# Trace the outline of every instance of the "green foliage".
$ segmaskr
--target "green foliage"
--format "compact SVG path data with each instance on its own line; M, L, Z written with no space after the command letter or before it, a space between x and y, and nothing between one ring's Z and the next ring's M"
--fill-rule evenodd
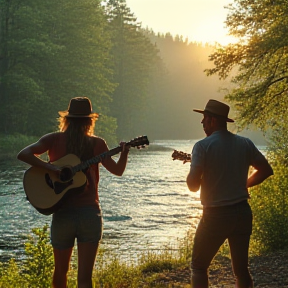
M48 228L46 224L42 229L36 228L31 230L35 236L30 236L28 240L25 245L25 259L21 262L16 263L15 259L11 259L8 263L0 263L0 287L11 288L40 288L51 288L51 281L52 271L54 264L52 249L51 245L49 243L49 236L47 232Z
M283 114L282 122L278 125L273 127L273 132L270 137L272 145L269 148L269 149L277 160L278 164L280 165L280 164L286 167L288 166L288 132L287 134L288 126L288 115L287 112L284 116Z
M55 129L55 119L57 115L57 110L64 110L72 96L87 96L92 100L95 110L106 115L109 111L108 104L111 100L109 94L113 91L114 86L109 79L112 73L109 54L111 43L108 35L103 31L107 24L104 11L99 0L69 1L64 0L44 2L37 0L29 0L25 1L0 1L0 12L0 98L1 102L0 111L1 132L6 134L15 132L32 135L41 135Z
M104 115L101 114L99 118L96 123L95 134L105 139L109 146L113 146L118 144L117 141L116 135L117 121L115 118Z
M173 255L173 250L168 249L163 253L159 253L151 251L149 251L141 256L139 261L142 273L146 274L147 273L159 273L159 272L171 270L179 265L179 261L175 257L175 255Z
M288 16L288 8L287 1L283 0L272 1L270 0L236 0L228 6L229 12L226 23L231 35L239 38L238 43L232 44L225 47L219 46L215 53L210 56L210 61L214 62L214 68L208 69L206 71L208 75L217 74L221 78L227 78L231 73L232 79L233 87L225 97L233 104L237 111L237 117L238 123L243 128L249 124L253 123L264 131L272 131L276 136L279 131L278 127L283 125L283 119L286 119L287 109L288 74L287 70L288 60ZM285 128L281 130L281 137L287 134L287 126L284 124Z
M21 272L20 266L16 263L15 259L11 259L8 263L0 263L0 288L24 288L28 287L26 280L22 277Z
M95 272L93 276L93 281L96 285L96 287L119 287L128 288L139 287L139 282L142 277L141 272L138 267L131 265L127 265L127 263L119 261L116 256L111 259L105 259L109 262L105 267L105 269L97 270L93 271Z
M29 237L29 241L25 245L25 253L27 257L24 261L24 270L23 275L29 284L35 287L47 288L51 288L51 282L52 272L54 267L53 252L51 244L49 242L49 236L47 232L49 226L45 225L42 229L36 228L32 229L32 231L36 237Z
M16 159L16 153L22 149L26 146L38 140L38 138L32 136L28 136L16 133L17 134L10 135L0 134L0 157L7 159L7 158Z
M148 250L140 255L138 262L139 268L144 276L150 275L156 273L161 273L164 271L169 271L175 269L179 267L186 266L191 260L191 255L193 243L193 234L191 230L189 230L186 236L182 239L178 239L177 245L171 246L173 245L167 245L161 250Z
M108 32L111 36L112 46L111 52L113 60L113 71L114 69L113 79L117 84L117 86L112 94L111 113L117 120L118 127L117 132L118 137L131 138L137 136L137 123L142 121L147 118L146 109L149 100L148 85L150 78L154 71L153 69L157 64L160 59L158 55L158 49L153 45L148 37L142 33L134 15L127 6L125 1L108 1L106 9L109 24L108 27Z
M263 182L261 185L251 188L251 203L254 219L254 224L252 238L252 249L256 252L262 252L273 251L286 248L288 247L288 189L287 191L288 183L287 175L288 171L287 166L283 166L280 162L276 162L273 166L274 171L274 175Z
M118 256L113 254L109 251L100 250L97 256L96 265L96 269L94 269L92 281L95 288L121 288L151 287L148 284L154 280L153 274L163 272L187 264L188 257L186 251L191 251L191 247L185 246L191 243L191 237L189 241L187 233L187 238L179 242L179 247L175 248L167 246L164 250L158 251L149 251L141 255L137 261L120 260ZM32 229L33 236L30 236L25 245L25 259L17 264L13 258L6 264L0 263L0 288L21 288L40 288L51 287L51 283L53 266L53 255L52 248L49 242L48 228L46 224L45 227ZM72 256L71 270L68 273L68 288L77 288L77 265L76 256Z

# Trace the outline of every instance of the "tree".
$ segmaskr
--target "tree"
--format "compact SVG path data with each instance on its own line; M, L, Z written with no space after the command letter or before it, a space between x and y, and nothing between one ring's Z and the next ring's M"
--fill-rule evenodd
M136 136L140 133L138 123L144 120L148 116L145 114L149 98L148 89L149 85L149 81L156 63L159 60L158 55L158 50L142 32L137 20L126 5L125 1L112 0L107 2L106 8L109 26L109 32L113 46L111 51L113 59L113 71L114 69L113 81L118 84L112 95L113 102L111 104L112 115L117 119L118 127L117 134L119 138L128 138Z
M80 1L54 0L52 11L54 17L50 24L51 28L50 37L62 48L54 56L51 68L49 61L46 66L49 72L49 82L46 82L46 90L48 91L50 99L53 99L55 107L59 110L66 106L71 97L80 96L88 96L91 100L95 111L101 114L96 126L97 134L104 137L106 139L115 140L116 122L115 118L111 116L109 107L111 100L111 93L114 91L115 87L111 80L113 73L110 54L111 44L110 36L106 33L107 21L106 15L102 6L99 0L84 0ZM45 68L44 73L48 73Z
M56 47L53 47L49 41L44 41L47 35L42 30L41 22L43 21L40 15L44 16L43 10L45 6L41 5L40 1L34 0L25 1L25 5L22 1L12 0L2 0L0 3L0 39L1 43L0 50L0 98L1 102L0 113L1 126L0 131L5 133L22 132L29 130L29 117L35 116L31 103L35 104L37 98L40 105L43 94L42 83L42 79L37 76L38 70L35 68L40 66L39 59L40 54L44 59L49 54L54 52Z
M71 97L80 96L88 96L92 101L95 110L104 116L100 118L96 133L108 133L107 137L112 139L116 129L115 119L109 115L109 109L110 95L115 87L110 80L112 73L110 61L110 52L111 44L109 36L104 31L107 24L106 16L99 0L85 0L81 1L53 0L49 1L33 0L22 1L16 0L0 0L0 38L1 42L0 51L0 98L1 102L0 113L0 132L11 134L15 132L33 135L39 135L54 130L57 111L65 109ZM105 128L109 126L109 131Z
M221 80L232 74L233 87L225 97L233 104L237 111L237 116L238 122L242 128L250 124L254 124L264 131L272 131L273 138L280 132L281 134L280 139L284 137L287 144L288 129L287 120L288 82L288 2L285 0L236 0L228 6L229 12L226 20L226 24L229 29L230 34L238 38L238 43L230 44L227 47L219 46L215 52L209 56L209 60L214 62L214 67L206 70L208 75L217 74ZM285 143L286 154L288 155L287 145Z

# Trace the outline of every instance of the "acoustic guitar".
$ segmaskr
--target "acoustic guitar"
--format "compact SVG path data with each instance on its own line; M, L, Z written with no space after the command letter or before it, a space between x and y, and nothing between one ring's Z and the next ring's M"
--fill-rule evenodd
M84 189L87 181L85 173L83 173L84 170L93 164L100 163L102 159L108 156L112 156L122 151L122 147L119 146L83 162L75 155L69 154L52 163L54 165L61 168L60 180L55 174L48 170L37 167L30 167L24 174L23 184L27 199L36 210L45 215L49 215L57 211L61 206L61 205L66 198L77 193L81 193ZM143 148L147 145L150 145L147 136L141 136L130 141L125 144L132 147Z
M172 154L172 160L175 161L173 160L178 160L183 161L184 165L187 162L191 162L191 154L186 153L181 151L175 150L174 150Z

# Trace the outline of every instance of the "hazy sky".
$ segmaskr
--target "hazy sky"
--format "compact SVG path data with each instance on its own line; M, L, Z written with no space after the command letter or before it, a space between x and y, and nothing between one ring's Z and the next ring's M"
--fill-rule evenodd
M188 36L189 41L208 42L214 43L216 41L224 45L231 41L232 38L227 37L227 32L224 21L225 21L228 10L223 7L234 1L232 0L126 0L127 5L135 15L137 18L138 22L142 22L142 26L152 28L155 33L159 32L164 33L169 32L174 36L177 34L184 36L184 40Z

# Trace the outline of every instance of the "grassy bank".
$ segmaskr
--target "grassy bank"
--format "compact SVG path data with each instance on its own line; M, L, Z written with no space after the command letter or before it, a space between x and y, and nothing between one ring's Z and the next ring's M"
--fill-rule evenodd
M10 135L0 134L0 161L3 160L3 161L7 160L16 159L16 156L18 152L26 146L38 140L38 137L22 135L23 134L18 134Z
M93 274L93 287L102 288L127 287L131 288L135 287L163 287L161 281L158 280L161 273L183 269L188 265L190 257L191 245L192 237L188 236L179 242L178 247L166 247L166 249L159 251L148 251L144 252L135 260L120 261L117 256L108 251L104 251L100 249ZM12 259L7 263L0 264L0 287L10 288L40 288L51 287L51 279L53 268L53 260L52 249L49 240L48 226L44 226L42 229L32 229L33 234L27 241L25 245L25 259L20 261ZM69 272L69 279L68 288L77 288L77 260L73 257L70 271Z
M148 247L146 252L141 253L137 260L130 260L120 261L118 257L109 251L100 250L97 259L95 269L93 273L93 288L148 288L152 287L157 288L186 288L190 287L190 264L192 245L192 235L188 235L184 239L180 240L177 247L167 247L160 251L150 251ZM0 287L11 288L50 288L53 268L53 258L51 245L49 243L48 226L41 228L32 230L33 234L27 241L25 247L25 259L20 261L12 259L7 263L0 264ZM280 251L275 251L272 253L264 253L256 256L255 251L251 251L250 260L250 269L254 279L254 286L264 288L287 287L288 281L286 270L288 263L288 249ZM226 242L213 260L210 268L209 279L211 287L234 287L234 279L231 264ZM69 280L67 288L77 288L77 264L76 257L73 256L71 266L68 277Z

